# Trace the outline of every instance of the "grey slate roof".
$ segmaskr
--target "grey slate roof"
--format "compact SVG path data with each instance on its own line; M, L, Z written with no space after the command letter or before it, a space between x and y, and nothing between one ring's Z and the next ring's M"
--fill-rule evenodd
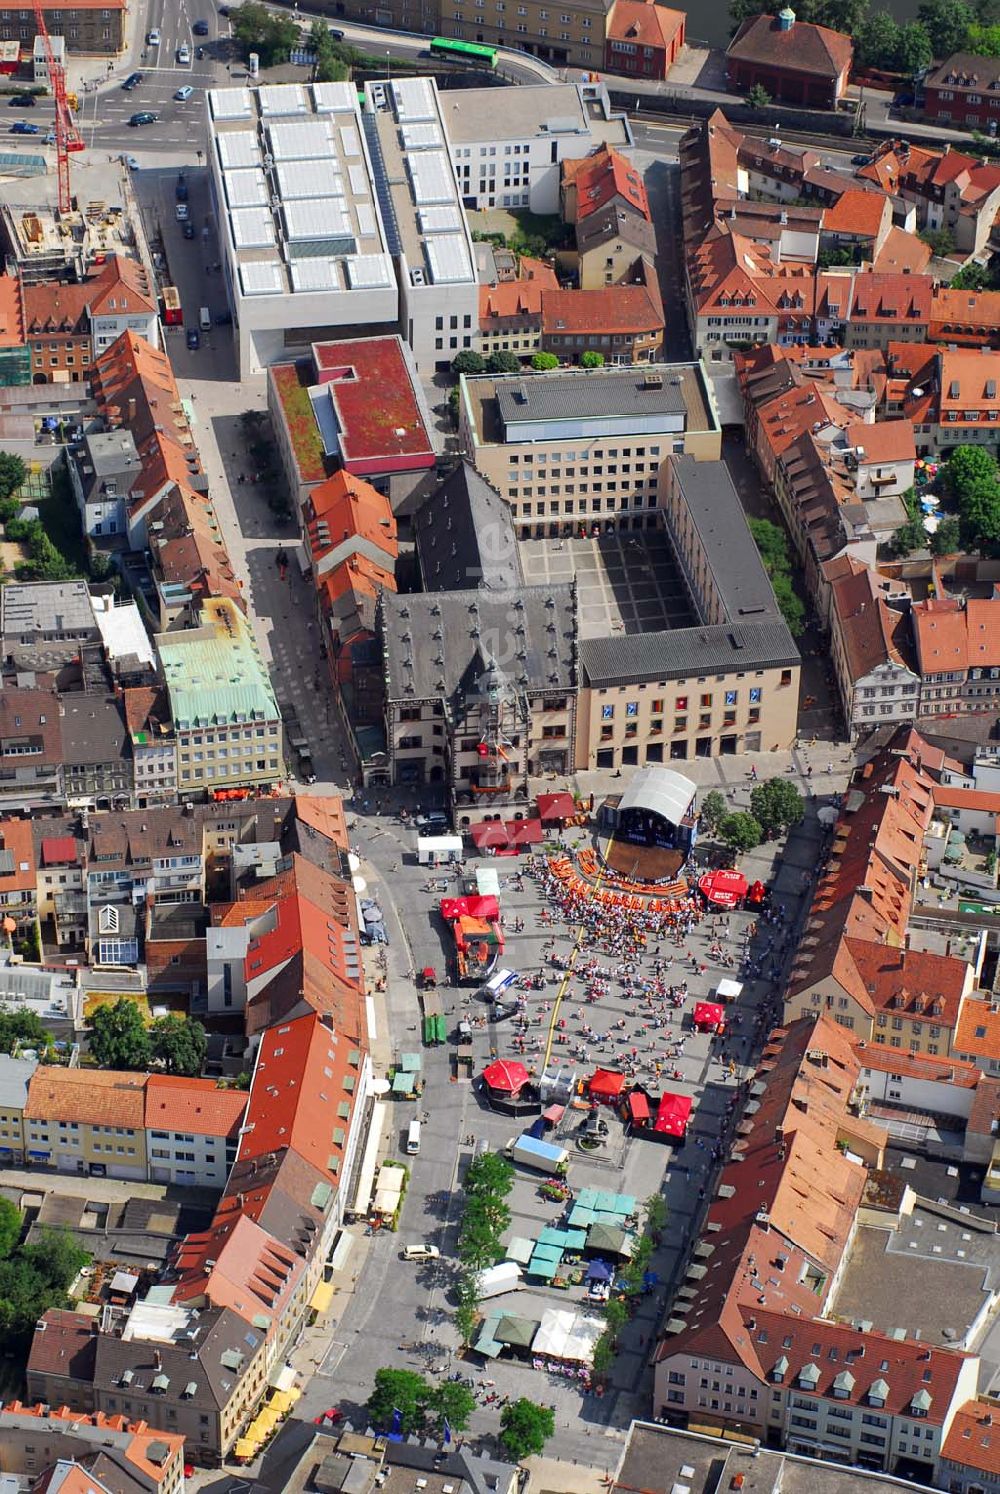
M800 661L796 646L784 620L780 616L757 622L681 629L660 633L619 635L581 640L580 659L585 682L593 687L613 686L630 682L653 682L665 679L776 667L795 667Z
M584 254L614 240L620 240L651 260L656 258L656 237L654 225L637 212L626 211L611 203L606 209L592 214L579 221L576 226L576 240L578 253Z
M491 657L498 662L516 690L561 690L576 685L576 594L573 585L565 584L503 591L471 590L411 595L385 594L382 600L382 627L388 679L388 699L403 702L456 697L471 688Z
M125 760L131 757L120 703L116 698L96 699L90 695L81 694L64 696L62 726L64 762L68 765L101 764Z
M422 578L427 591L458 591L482 585L493 591L519 588L525 583L509 505L469 462L463 460L423 505L415 520L416 540Z
M160 1372L168 1376L170 1386L158 1399L158 1404L183 1403L183 1391L190 1381L198 1386L192 1399L196 1409L201 1406L221 1408L226 1406L262 1348L263 1334L253 1329L233 1310L208 1308L198 1316L197 1360L191 1358L191 1341L171 1342L122 1338L106 1333L98 1334L94 1380L99 1391L114 1393L119 1388L122 1372L133 1370L134 1380L131 1388L134 1395L148 1394L153 1375ZM222 1362L222 1355L239 1354L240 1369L232 1369Z
M674 475L700 539L717 592L723 602L728 618L734 622L751 617L777 616L778 612L772 587L753 539L728 468L723 461L696 461L692 456L679 455L671 458Z
M66 633L97 640L100 636L86 583L80 579L60 582L9 583L0 590L0 631L8 642Z
M18 1059L5 1054L0 1056L0 1109L22 1110L27 1097L28 1082L37 1066L37 1060Z
M682 370L665 369L662 384L646 387L653 368L630 367L623 369L582 370L572 373L513 376L496 380L496 397L499 413L503 424L612 416L661 414L685 415L686 406L681 385Z

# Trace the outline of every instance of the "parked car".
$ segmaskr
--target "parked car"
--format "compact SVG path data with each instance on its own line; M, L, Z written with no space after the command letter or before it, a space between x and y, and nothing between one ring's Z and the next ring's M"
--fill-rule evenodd
M192 240L195 236L195 229L193 224L189 220L183 224L183 237L187 240Z
M427 813L415 817L414 822L417 829L431 834L439 834L450 829L447 815L442 811L431 810Z
M186 340L188 349L193 351L199 349L200 345L200 334L198 329L194 328L187 329Z
M196 60L203 60L205 53L205 46L197 46L195 54Z
M435 1260L440 1258L440 1249L433 1244L421 1243L404 1247L402 1254L403 1259L409 1261L420 1261Z
M33 94L25 93L20 93L12 95L8 101L10 107L20 107L22 108L35 107L36 103L36 99Z
M132 115L129 119L128 123L130 127L138 127L152 124L158 121L158 115L151 111L141 111Z
M133 91L143 80L142 72L136 71L128 75L122 84L123 91Z
M175 100L183 102L188 100L193 94L194 90L192 86L188 85L184 85L177 89L173 96Z
M203 19L199 19L193 23L192 28L193 35L198 36L207 36L209 33L209 25L207 21Z
M41 127L33 123L28 122L21 120L17 120L10 128L10 133L21 135L35 135L39 133Z
M328 30L328 34L331 40L335 42L343 42L345 33L342 30L331 26Z

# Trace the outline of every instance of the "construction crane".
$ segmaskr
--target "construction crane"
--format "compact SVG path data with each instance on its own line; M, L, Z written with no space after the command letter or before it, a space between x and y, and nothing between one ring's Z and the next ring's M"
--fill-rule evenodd
M54 128L57 157L58 192L58 207L61 215L69 213L72 205L69 169L69 153L84 150L84 142L68 104L64 68L62 63L56 61L46 23L41 0L33 0L36 32L42 39L48 75L55 102L55 121Z

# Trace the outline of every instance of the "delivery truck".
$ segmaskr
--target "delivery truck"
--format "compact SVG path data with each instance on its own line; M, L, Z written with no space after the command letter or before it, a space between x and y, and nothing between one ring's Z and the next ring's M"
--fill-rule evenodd
M478 1279L478 1296L480 1301L495 1297L519 1288L521 1284L521 1269L515 1262L504 1262L500 1264L486 1269L481 1272Z
M506 1151L511 1160L524 1166L552 1175L562 1175L567 1171L569 1155L567 1149L536 1138L526 1132L508 1143Z

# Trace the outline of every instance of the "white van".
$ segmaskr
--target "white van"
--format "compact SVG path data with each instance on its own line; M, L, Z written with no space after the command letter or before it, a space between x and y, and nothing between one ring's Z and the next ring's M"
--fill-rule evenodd
M202 306L199 313L199 323L201 330L206 331L211 330L212 324L212 318L208 307Z
M406 1152L411 1155L418 1154L420 1150L420 1142L421 1124L418 1120L414 1120L409 1123L406 1146Z
M404 1247L402 1254L403 1259L409 1261L423 1261L436 1260L440 1258L440 1248L432 1244L423 1243Z

